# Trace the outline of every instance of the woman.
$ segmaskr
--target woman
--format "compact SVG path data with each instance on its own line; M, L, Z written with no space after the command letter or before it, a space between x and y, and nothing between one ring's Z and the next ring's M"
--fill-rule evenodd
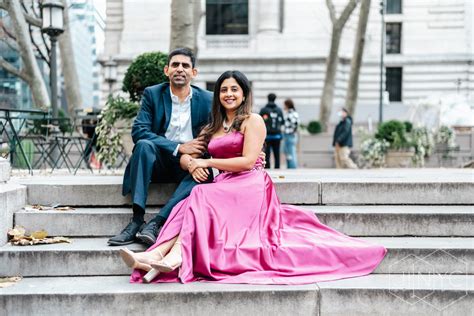
M210 281L226 283L277 284L301 284L359 276L371 273L387 253L384 247L346 236L322 224L312 212L292 206L280 204L270 177L265 171L259 156L266 135L264 121L259 115L251 113L251 94L249 80L239 71L227 71L220 76L216 83L212 108L212 121L202 132L208 141L208 150L212 159L198 159L184 154L181 158L181 165L189 171L197 182L202 182L206 177L206 167L212 167L222 171L212 183L195 187L188 198L176 205L160 233L156 243L146 252L135 254L125 249L120 253L128 265L135 268L131 278L131 282L144 282L143 277L148 270L146 281L154 278L153 282L175 282Z
M286 158L287 164L287 169L293 169L297 168L297 164L296 145L298 138L297 131L299 123L299 116L291 99L288 99L284 101L285 118L284 133L284 153Z

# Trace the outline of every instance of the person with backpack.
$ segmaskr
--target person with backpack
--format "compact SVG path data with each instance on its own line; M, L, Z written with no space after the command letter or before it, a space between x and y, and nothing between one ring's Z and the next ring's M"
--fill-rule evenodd
M297 168L297 159L296 146L298 138L297 132L299 123L300 122L298 113L297 113L293 102L290 98L284 101L285 118L284 135L284 152L287 164L287 169L293 169Z
M282 138L282 127L284 123L284 119L282 110L275 104L276 96L274 93L270 93L267 97L268 103L261 109L260 114L262 116L266 126L267 135L265 141L265 147L266 161L265 168L270 168L270 155L272 151L274 156L275 164L275 169L280 169L280 145Z

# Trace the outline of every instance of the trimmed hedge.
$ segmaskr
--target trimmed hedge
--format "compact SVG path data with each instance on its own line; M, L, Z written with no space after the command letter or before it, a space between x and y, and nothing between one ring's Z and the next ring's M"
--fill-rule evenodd
M154 85L169 81L164 72L164 68L167 63L167 55L161 52L148 52L140 55L136 58L134 60L128 68L123 81L123 86L122 90L129 93L131 102L139 102L145 88Z

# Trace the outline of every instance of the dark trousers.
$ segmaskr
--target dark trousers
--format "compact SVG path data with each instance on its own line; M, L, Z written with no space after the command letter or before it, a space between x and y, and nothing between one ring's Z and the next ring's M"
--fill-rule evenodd
M281 139L268 139L265 141L265 145L266 163L265 168L271 168L270 161L270 155L273 150L274 159L275 163L275 168L278 169L280 168L280 147Z
M137 204L143 209L145 209L148 194L148 190L150 183L179 183L178 187L165 205L160 211L157 217L167 218L176 204L187 197L190 193L193 187L197 184L188 172L181 169L179 163L179 158L165 152L156 147L153 143L147 140L139 140L136 144L128 166L130 175L129 177L132 200L133 204ZM212 177L207 180L212 182Z

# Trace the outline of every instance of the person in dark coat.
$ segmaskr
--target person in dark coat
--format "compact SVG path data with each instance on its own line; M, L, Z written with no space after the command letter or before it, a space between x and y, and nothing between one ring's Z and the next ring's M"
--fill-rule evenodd
M117 235L109 239L109 245L124 245L132 243L137 239L148 245L154 244L161 228L175 205L189 195L192 189L197 183L190 174L180 168L180 158L181 154L200 155L204 153L206 145L204 139L198 137L201 128L208 123L212 99L212 93L189 84L197 74L194 55L189 49L181 48L171 52L168 57L168 63L163 70L169 79L169 83L158 84L145 89L142 98L141 107L132 127L132 137L135 144L131 158L126 168L123 181L122 194L126 195L131 192L133 216L129 224ZM151 182L162 183L173 182L179 184L176 190L168 202L152 220L145 224L144 217L149 186ZM208 182L212 180L212 174L206 170L209 176Z
M357 169L357 165L353 162L349 156L350 154L350 149L353 145L352 138L352 119L348 112L344 107L338 113L339 118L340 116L340 121L336 127L334 134L333 141L333 145L335 148L335 158L336 168L344 168Z
M270 168L270 155L273 150L275 165L275 169L280 169L280 146L282 138L283 138L282 129L284 122L284 118L283 113L280 107L275 104L276 96L274 93L270 93L267 97L268 103L261 109L260 114L263 118L266 126L267 135L265 141L265 149L266 161L265 168Z

